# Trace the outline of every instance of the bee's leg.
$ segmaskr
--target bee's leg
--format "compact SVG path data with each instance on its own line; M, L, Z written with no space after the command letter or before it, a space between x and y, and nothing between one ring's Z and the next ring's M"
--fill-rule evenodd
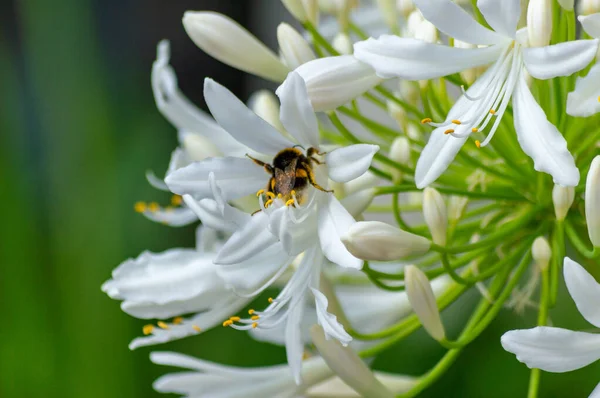
M318 184L314 175L314 173L311 168L304 164L302 164L303 167L297 170L297 175L298 177L298 173L302 173L302 177L307 177L311 185L317 189L324 192L332 193L335 191L331 190L327 190Z
M251 216L252 216L262 211L262 209L259 209L257 210L252 213L251 212Z
M254 158L247 154L245 156L252 160L254 163L264 168L267 173L271 174L273 173L273 169L272 166L264 162Z
M316 148L312 147L307 150L307 157L316 163L320 165L326 163L319 161L316 157L315 159L314 155L318 155L321 156L327 154L324 152L322 153L317 150Z

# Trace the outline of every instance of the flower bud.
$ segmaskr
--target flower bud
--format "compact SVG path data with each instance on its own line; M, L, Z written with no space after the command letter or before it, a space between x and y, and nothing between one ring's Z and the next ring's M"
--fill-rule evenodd
M292 15L295 19L301 23L309 22L315 25L318 23L318 4L317 0L281 0L284 6Z
M558 0L558 2L562 8L568 11L572 11L574 8L574 0Z
M311 102L315 111L325 111L334 109L348 102L377 85L383 80L375 74L374 69L349 55L335 57L319 58L302 65L295 70L305 81Z
M564 220L574 200L574 187L566 187L558 185L554 185L552 193L552 197L554 205L556 219L560 221Z
M399 91L402 99L409 103L413 105L417 104L420 98L420 92L415 82L404 80L399 80Z
M585 211L589 237L594 247L600 247L600 155L597 155L592 162L586 180L585 203Z
M423 212L425 221L428 226L432 236L434 243L443 246L446 244L448 224L447 210L443 198L439 192L433 188L428 187L424 189L423 202Z
M425 41L431 43L436 43L438 40L438 32L436 27L430 21L424 20L418 24L414 33L414 38L416 39Z
M182 20L184 27L189 36L195 44L212 57L228 65L243 71L277 82L283 81L288 74L289 70L272 51L236 22L228 17L215 12L196 12L186 11Z
M407 114L405 110L395 102L390 100L386 100L386 107L389 114L394 118L398 125L402 130L406 129L407 122L406 118ZM399 94L395 92L394 95L399 98Z
M451 223L454 224L460 220L463 215L465 210L468 203L468 198L463 196L451 195L449 199L448 208L448 218Z
M392 31L396 30L398 26L397 21L398 23L397 8L394 0L377 0L377 4L379 8L381 16L382 16L385 22Z
M416 10L412 11L407 19L405 30L405 36L414 38L415 34L418 29L419 25L424 21L424 19L420 11Z
M377 379L369 368L355 352L351 348L342 346L336 339L327 339L321 326L315 325L310 328L310 333L312 340L322 357L330 368L338 377L362 396L376 398L394 398L395 395L382 384Z
M541 271L545 271L548 267L551 257L551 248L546 238L540 236L535 239L532 246L532 256L534 261L537 266Z
M552 9L551 0L530 0L527 12L527 29L529 41L529 45L532 47L538 47L547 46L550 42L552 30Z
M313 51L308 43L301 34L296 31L293 27L286 23L281 23L277 29L277 37L280 50L286 65L292 70L305 63L315 59L316 57Z
M402 15L406 18L415 10L415 6L413 2L413 0L396 0L396 6L400 14Z
M411 160L410 153L410 143L406 137L397 137L393 142L390 149L389 158L394 161L403 165L408 166ZM402 171L401 171L394 167L389 167L389 171L392 176L392 180L395 184L399 184L402 180Z
M353 44L350 38L346 33L340 32L334 38L332 42L333 48L341 54L344 55L349 55L353 53Z
M347 235L341 238L342 241L351 254L359 258L370 261L390 261L399 259L414 254L421 254L427 252L431 246L431 242L426 238L404 231L382 222L376 221L368 221L366 222L358 222L352 225L349 229Z
M422 138L422 133L419 129L417 125L416 125L412 123L407 126L406 131L407 136L411 139L417 141Z
M408 298L414 311L424 328L435 340L439 341L445 338L445 331L441 319L440 314L432 288L426 275L419 269L412 265L408 265L405 269L405 287Z
M253 93L248 101L249 107L256 114L280 131L284 131L283 125L281 124L279 116L279 103L275 95L270 90L260 90Z
M578 14L581 15L588 15L600 12L600 1L598 0L580 0L578 3Z
M368 207L371 203L375 195L375 190L372 188L368 189L364 189L351 194L341 199L341 203L352 216L356 218L360 216Z

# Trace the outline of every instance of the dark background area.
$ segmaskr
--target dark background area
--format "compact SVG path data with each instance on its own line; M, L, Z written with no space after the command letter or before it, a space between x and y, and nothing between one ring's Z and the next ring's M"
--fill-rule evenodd
M150 86L150 71L159 39L171 39L172 59L183 92L201 107L203 77L210 76L246 100L252 90L267 84L223 65L202 52L188 38L180 22L184 10L213 10L226 13L256 33L274 49L276 24L286 15L278 0L176 0L108 0L0 0L0 398L33 397L154 397L150 382L168 370L150 363L147 354L153 349L145 347L132 352L126 347L146 323L121 313L119 305L100 292L100 286L120 262L145 250L161 251L171 247L194 245L194 227L172 228L150 222L133 211L133 204L139 200L167 203L170 195L151 189L143 175L150 168L162 176L176 142L176 132L156 110ZM533 326L535 315L530 309L523 318L506 311L485 334L467 349L447 375L425 397L495 397L524 396L529 372L500 347L499 336L509 328ZM255 342L239 331L218 328L200 336L154 348L174 350L242 367L285 362L283 349ZM376 360L376 368L418 375L431 367L444 351L421 331ZM585 397L600 376L598 364L579 372L542 376L543 397ZM588 327L578 314L571 300L564 293L559 308L551 313L556 324ZM472 302L463 299L444 317L447 323L460 323Z

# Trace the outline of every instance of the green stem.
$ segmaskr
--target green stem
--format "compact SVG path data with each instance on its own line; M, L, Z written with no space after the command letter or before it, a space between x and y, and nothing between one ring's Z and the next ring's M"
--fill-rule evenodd
M550 288L548 274L548 270L542 270L542 279L541 292L540 307L538 315L538 320L537 322L538 326L542 326L546 325L548 316L548 308L550 296ZM528 394L527 398L537 398L541 373L540 369L533 369L531 370Z
M556 220L552 242L552 258L550 274L550 306L552 307L555 305L558 292L558 283L561 266L564 256L565 251L564 232L564 221Z
M569 239L569 240L578 251L582 255L587 258L594 258L600 255L600 248L595 247L591 250L589 250L587 244L583 242L575 230L571 222L565 221L565 227L566 233Z
M483 199L506 200L521 202L530 201L526 198L518 195L513 195L509 192L503 191L499 189L493 189L489 188L485 191L472 191L442 186L434 186L440 193ZM420 191L422 190L413 185L408 185L381 186L376 188L376 196L389 194L406 192Z
M305 29L310 33L312 37L314 42L318 44L324 48L333 56L341 55L339 53L318 31L310 22L305 22L304 25Z

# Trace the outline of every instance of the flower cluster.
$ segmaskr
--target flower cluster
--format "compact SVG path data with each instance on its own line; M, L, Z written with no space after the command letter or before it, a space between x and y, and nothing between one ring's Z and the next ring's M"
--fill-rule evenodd
M179 142L164 178L148 173L149 184L173 194L170 207L138 202L134 208L148 218L174 227L198 222L196 248L179 248L160 253L146 252L121 264L102 288L110 297L122 301L122 310L137 318L157 320L143 327L143 336L132 341L130 349L194 336L221 325L246 332L257 340L285 346L288 363L252 369L231 367L171 352L152 352L152 362L190 370L161 377L154 384L155 390L197 397L319 396L414 397L435 382L467 345L476 339L504 308L526 315L531 307L539 313L533 329L507 331L500 344L532 369L528 396L537 397L540 370L564 373L600 359L600 341L595 334L548 326L562 276L582 316L600 328L600 287L592 275L600 257L600 66L594 64L600 40L600 4L582 0L575 11L573 1L527 0L481 0L468 2L441 0L281 0L303 31L282 22L277 29L278 55L227 16L212 12L186 12L182 22L193 43L212 57L242 71L280 84L275 93L260 90L245 104L225 87L206 76L203 91L210 115L194 106L181 92L169 60L169 42L159 43L151 81L158 109L178 131ZM369 360L422 327L448 351L430 371L419 377L371 371ZM479 292L480 301L464 326L441 316L441 312L472 288ZM265 300L265 290L278 292ZM578 39L577 20L584 27Z

